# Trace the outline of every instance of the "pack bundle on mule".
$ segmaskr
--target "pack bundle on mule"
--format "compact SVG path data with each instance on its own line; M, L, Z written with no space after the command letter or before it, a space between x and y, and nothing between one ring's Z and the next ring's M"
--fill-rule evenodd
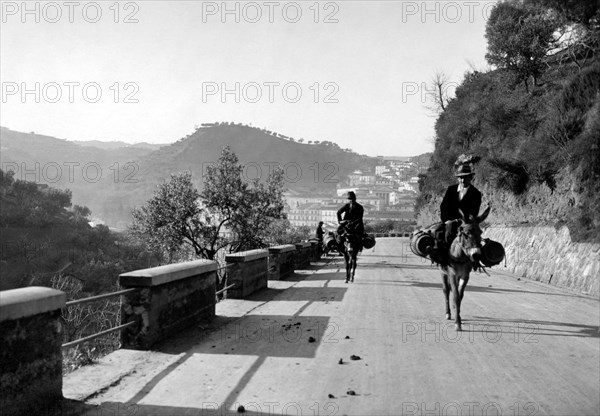
M325 237L324 238L324 244L326 248L330 250L334 249L337 244L336 241L334 234L332 231L329 231Z
M435 255L435 248L446 246L445 239L445 223L439 222L420 230L416 230L411 234L410 241L410 249L414 254L441 265L446 265L448 261L448 256L446 250L440 255ZM503 245L496 241L484 237L481 241L481 254L477 257L477 261L473 266L476 268L496 266L504 260L505 252ZM463 220L461 224L466 223ZM449 250L449 247L444 248Z
M376 242L375 237L369 234L365 233L363 236L362 240L362 244L365 249L369 249L373 248L376 244Z
M440 229L443 233L444 223L439 222L420 230L415 230L410 237L410 248L413 253L418 256L429 259L434 262L436 261L429 256L435 246L437 245L436 240L436 230Z

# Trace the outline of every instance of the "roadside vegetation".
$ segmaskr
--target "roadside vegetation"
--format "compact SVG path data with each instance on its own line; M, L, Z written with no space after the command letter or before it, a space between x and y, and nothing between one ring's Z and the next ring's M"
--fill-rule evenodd
M170 180L158 186L153 196L141 207L132 212L134 221L130 231L117 233L102 225L91 226L89 218L92 212L87 208L71 204L71 191L15 179L13 173L0 171L1 280L1 290L32 286L45 286L64 291L70 301L119 290L118 277L120 273L176 262L200 258L222 261L226 253L265 247L276 244L296 242L311 237L309 228L292 229L283 212L283 179L281 171L275 169L266 182L243 181L242 168L235 154L225 147L216 166L210 167L202 193L193 186L190 173L172 175ZM117 297L76 305L63 309L62 320L65 343L117 326L120 322L120 303ZM119 347L119 334L113 333L65 350L63 354L63 370L67 372L94 361ZM226 276L222 273L220 287L226 284Z
M467 73L452 99L443 100L435 126L436 140L429 170L420 177L420 194L416 207L420 226L439 221L439 204L445 188L455 181L452 168L459 154L469 153L479 157L475 184L493 206L492 222L506 224L567 224L575 241L600 240L600 64L600 7L598 3L554 0L517 0L498 3L492 10L486 28L488 45L487 62L495 68L487 72L474 71Z

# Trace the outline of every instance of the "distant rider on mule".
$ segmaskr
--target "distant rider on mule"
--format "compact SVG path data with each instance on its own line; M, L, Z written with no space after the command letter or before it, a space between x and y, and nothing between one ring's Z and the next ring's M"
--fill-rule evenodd
M342 214L344 214L343 221L346 222L347 230L351 233L358 235L361 241L364 234L364 229L363 218L364 210L363 206L356 202L356 196L353 191L349 191L347 196L348 202L337 211L337 215L338 223L342 224ZM341 235L342 227L338 231Z

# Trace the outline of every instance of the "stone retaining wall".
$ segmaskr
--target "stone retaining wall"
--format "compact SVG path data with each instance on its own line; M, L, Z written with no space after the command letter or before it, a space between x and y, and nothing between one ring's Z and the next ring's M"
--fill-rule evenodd
M504 245L506 253L506 265L509 270L519 276L553 285L576 290L584 294L599 296L600 268L600 244L584 243L576 243L571 241L568 228L564 227L557 229L549 226L543 227L539 226L523 227L490 226L484 232L483 237L497 241ZM504 268L504 263L494 268Z

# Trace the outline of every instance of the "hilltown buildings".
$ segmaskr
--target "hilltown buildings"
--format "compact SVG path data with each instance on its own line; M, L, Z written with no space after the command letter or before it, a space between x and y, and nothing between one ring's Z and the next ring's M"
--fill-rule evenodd
M347 202L346 196L348 191L356 192L358 202L365 208L365 222L389 220L405 222L414 222L414 205L418 192L418 174L423 170L408 158L380 158L380 163L371 171L356 171L349 175L345 184L338 184L335 193L328 194L311 192L289 191L284 194L288 207L287 212L289 220L293 226L304 226L315 227L322 220L327 228L337 227L337 210Z

